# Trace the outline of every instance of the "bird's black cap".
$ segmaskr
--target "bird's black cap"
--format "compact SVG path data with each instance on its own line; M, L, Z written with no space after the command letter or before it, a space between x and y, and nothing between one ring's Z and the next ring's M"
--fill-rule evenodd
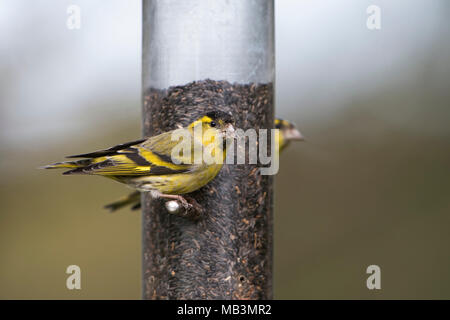
M234 123L234 119L231 113L223 112L225 111L216 110L215 111L211 111L206 114L206 116L210 117L211 119L215 121L220 120L224 121L226 123Z

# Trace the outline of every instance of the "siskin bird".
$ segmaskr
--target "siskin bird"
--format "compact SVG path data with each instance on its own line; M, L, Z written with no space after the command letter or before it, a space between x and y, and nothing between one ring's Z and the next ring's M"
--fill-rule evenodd
M44 169L63 168L71 169L63 173L67 175L76 174L101 175L125 184L137 190L132 196L139 198L139 192L150 192L152 196L178 200L186 208L191 206L181 195L195 191L214 179L224 165L218 162L208 163L203 160L199 162L193 161L196 148L216 147L222 150L224 160L226 155L226 145L222 139L233 139L235 131L233 125L234 121L231 114L219 111L212 111L192 123L187 127L170 131L148 138L118 145L105 150L70 156L66 158L85 158L80 160L61 162L45 166ZM191 148L188 155L180 150L175 157L172 153L173 149L179 144L179 140L171 141L178 130L178 135L183 134L188 136L191 140ZM124 201L119 201L114 205L109 205L110 209L114 210L123 206ZM193 132L201 127L202 133L199 137Z
M295 125L289 121L276 118L274 124L275 124L275 128L279 130L276 137L278 140L279 151L281 152L292 141L303 141L304 137L303 136L298 129L296 129ZM140 209L141 205L140 200L140 191L135 191L124 197L112 203L105 206L105 208L110 210L112 212L127 206L131 204L131 209L134 210Z
M302 135L298 129L296 129L295 125L289 121L278 118L276 118L275 121L275 129L279 129L278 136L275 137L278 139L279 151L280 152L286 148L290 143L292 141L303 141L304 139L303 135Z

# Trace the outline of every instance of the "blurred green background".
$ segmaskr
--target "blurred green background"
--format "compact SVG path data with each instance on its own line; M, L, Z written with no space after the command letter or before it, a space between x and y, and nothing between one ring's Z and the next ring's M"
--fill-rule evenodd
M450 145L450 51L449 2L444 0L380 1L296 1L276 0L277 115L296 122L308 141L290 146L283 155L275 189L275 297L279 299L358 299L401 298L450 299ZM74 2L53 0L29 1L1 0L0 5L0 210L0 299L140 299L141 237L140 213L125 210L111 215L101 207L129 191L121 185L101 178L78 176L62 177L59 172L36 170L38 166L62 159L64 155L91 151L140 137L140 1L74 1L82 10L81 30L66 29L67 6ZM82 274L82 289L69 291L65 287L67 265L80 265ZM381 30L371 31L366 28L366 8L372 3L381 7ZM381 290L367 290L365 269L373 263L381 267Z

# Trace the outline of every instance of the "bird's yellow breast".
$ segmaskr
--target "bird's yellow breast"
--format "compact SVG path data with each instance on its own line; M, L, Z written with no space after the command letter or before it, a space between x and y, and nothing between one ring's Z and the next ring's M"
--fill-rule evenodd
M146 176L131 179L126 183L141 191L150 191L155 190L165 194L184 194L192 192L202 187L214 179L221 169L223 165L221 164L215 164L213 165L202 166L194 170L194 172L181 173L177 174L164 175Z

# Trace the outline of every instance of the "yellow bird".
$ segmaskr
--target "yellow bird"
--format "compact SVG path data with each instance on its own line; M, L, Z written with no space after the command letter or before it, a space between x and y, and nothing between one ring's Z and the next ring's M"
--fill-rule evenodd
M294 124L288 121L277 118L275 121L275 128L279 130L276 137L278 140L279 149L280 153L291 141L300 141L305 140L299 130L297 130ZM129 205L132 205L131 209L134 210L140 209L141 205L140 199L141 199L139 191L136 191L112 203L105 206L105 208L110 210L112 212Z
M150 192L154 198L160 197L179 200L184 207L188 208L192 206L181 195L195 191L214 179L221 169L223 160L226 156L226 144L223 139L233 139L235 134L232 115L221 111L212 111L192 123L187 127L170 131L148 138L118 145L105 150L70 156L66 158L85 158L80 160L61 162L45 166L44 169L63 168L71 169L63 173L67 175L78 174L98 175L113 179L137 190L133 195L138 200L140 192ZM221 150L223 155L222 161L209 162L202 159L195 161L195 153L198 148L208 148L210 150ZM191 148L187 149L189 153L185 154L181 148L179 152L173 153L174 149L180 145L180 139L173 139L174 136L189 139ZM210 153L214 157L215 151ZM195 132L201 132L200 136Z
M278 118L276 118L274 123L276 129L279 129L278 136L275 137L278 139L279 149L280 152L286 148L290 143L292 141L303 141L304 139L303 135L302 135L298 129L296 129L295 125L289 121Z

